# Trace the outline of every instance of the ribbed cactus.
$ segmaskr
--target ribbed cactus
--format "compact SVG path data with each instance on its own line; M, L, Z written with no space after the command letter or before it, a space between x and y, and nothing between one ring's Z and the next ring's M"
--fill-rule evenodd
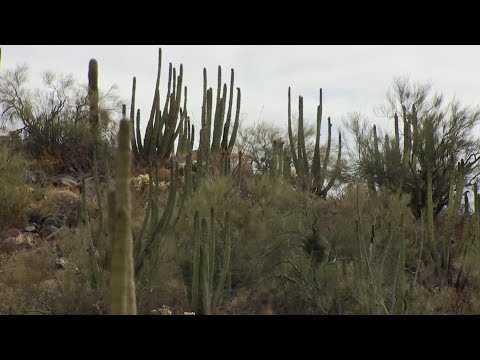
M91 59L89 63L88 79L89 81L88 90L88 94L90 110L90 125L92 127L96 142L98 139L99 124L98 107L99 94L98 91L98 64L95 59Z
M332 126L330 118L328 118L328 133L326 153L322 165L320 157L320 136L322 116L322 89L320 89L320 103L317 109L316 140L311 169L309 166L309 159L306 151L305 136L303 116L303 97L299 95L299 107L298 126L297 143L295 144L293 135L291 115L291 90L289 86L288 93L288 131L291 157L296 171L299 183L303 190L311 191L321 197L326 197L328 192L340 175L341 167L341 134L339 131L339 143L336 167L327 184L324 187L327 171L327 166L330 160L331 140L331 128Z
M457 222L459 212L461 203L461 199L463 195L463 191L465 180L465 165L462 159L457 166L457 171L452 165L450 179L449 202L447 210L447 216L442 249L442 267L448 270L449 264L450 244L452 240L453 230Z
M474 183L473 188L473 193L474 209L473 217L474 227L473 225L474 233L474 237L477 242L480 236L480 221L479 210L480 212L479 205L479 200L478 187L477 183Z
M433 211L433 188L432 179L434 156L434 146L433 141L434 131L432 121L433 119L427 118L425 122L425 151L427 166L427 210L426 214L427 220L427 242L433 249L434 245L434 234Z
M214 113L213 110L213 88L207 88L207 73L205 68L203 72L203 82L202 123L202 128L200 131L200 141L197 161L198 173L201 177L210 172L211 155L220 155L219 173L226 175L230 172L230 156L234 147L238 130L241 101L241 90L237 88L236 114L232 130L230 133L234 92L234 69L231 70L230 89L228 92L227 84L223 84L223 92L221 79L222 75L221 68L219 65L218 70L218 81L217 94ZM229 94L229 99L227 112L227 91ZM213 116L213 129L212 126L212 114Z
M116 189L109 193L109 227L112 232L111 237L112 248L111 279L111 313L120 315L136 314L136 305L132 238L131 231L131 197L129 188L129 184L132 158L130 147L130 122L125 117L120 121L119 138L117 160L117 166Z
M158 171L150 170L149 177L149 204L146 211L144 222L140 236L138 241L143 242L144 229L149 225L147 236L144 245L140 244L136 246L135 259L135 274L136 278L140 277L146 261L164 245L163 237L170 226L172 222L174 212L176 207L179 184L180 184L178 164L170 165L173 169L170 174L169 192L166 205L162 214L160 216L158 204L159 184L158 175L154 178L153 173L158 174Z
M284 177L284 142L280 140L274 140L272 144L272 157L270 167L270 174L271 178L276 179L278 178L281 179Z
M160 108L160 81L162 58L162 51L159 49L157 76L152 106L144 137L142 142L140 130L140 110L137 111L136 128L136 134L132 134L131 142L133 150L137 157L144 159L166 161L174 151L174 143L184 125L184 122L187 117L185 100L184 107L181 113L182 84L183 80L183 66L181 63L178 78L176 74L176 69L172 68L172 64L169 65L169 76L163 113ZM136 79L134 76L132 87L132 95L130 115L130 123L133 130L135 106ZM179 114L182 114L181 119L179 124ZM186 95L186 86L185 88L185 97Z
M225 231L224 236L225 242L223 248L223 258L222 263L216 265L215 260L217 256L215 217L213 207L210 212L210 228L205 218L200 221L198 210L194 216L194 245L193 266L191 296L190 303L192 310L197 311L203 308L203 314L208 315L212 314L215 310L220 302L225 288L230 267L231 246L230 231L230 222L229 213L227 212L225 218Z

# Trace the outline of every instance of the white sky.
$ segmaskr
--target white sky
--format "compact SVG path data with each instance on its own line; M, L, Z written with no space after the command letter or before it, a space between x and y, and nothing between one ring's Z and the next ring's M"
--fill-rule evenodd
M292 86L292 110L295 114L298 110L298 95L304 95L304 115L307 121L315 121L319 87L323 88L323 110L324 120L330 115L335 130L348 112L359 111L382 128L389 122L374 115L373 109L384 102L386 92L396 76L408 76L414 81L432 81L434 90L442 91L449 99L455 95L465 104L473 106L480 103L480 46L326 46L318 45L270 46L218 45L214 46L196 45L169 45L79 46L7 45L2 47L2 69L14 68L17 63L26 63L30 65L32 82L39 81L41 72L45 70L72 74L80 81L87 83L88 63L92 57L98 60L100 88L106 89L113 84L118 85L120 94L129 108L130 104L132 77L137 76L137 108L141 109L144 127L150 111L156 77L158 48L162 48L163 56L161 86L161 100L163 104L166 89L169 61L178 68L183 62L184 72L184 83L188 88L188 112L199 124L202 98L202 68L207 67L208 84L216 94L218 64L222 66L222 82L230 83L230 68L235 68L235 87L240 87L242 91L241 118L244 124L252 123L260 118L286 127L287 121L287 87Z

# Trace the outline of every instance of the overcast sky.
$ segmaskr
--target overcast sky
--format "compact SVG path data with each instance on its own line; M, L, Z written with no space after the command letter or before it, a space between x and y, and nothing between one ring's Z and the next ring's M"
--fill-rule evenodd
M184 68L184 83L188 88L188 112L199 124L202 98L202 70L207 67L208 85L216 90L218 65L222 66L224 82L229 82L231 68L235 68L235 87L240 87L242 91L241 119L245 125L260 119L287 126L287 87L292 86L293 113L298 111L298 95L304 95L304 114L307 121L315 121L319 87L323 88L324 119L330 115L335 130L349 112L359 111L383 129L387 120L375 116L373 108L385 102L385 95L394 77L407 75L414 81L432 81L434 90L443 91L448 98L455 95L466 105L478 105L480 101L480 46L323 46L319 45L285 46L248 46L240 45L192 46L182 45L74 46L10 45L2 47L2 69L13 68L19 63L26 63L30 65L32 81L39 81L41 72L45 70L72 74L80 81L87 83L88 63L91 58L98 59L100 88L106 89L116 83L123 99L130 106L132 77L137 76L137 108L141 108L144 127L150 110L156 78L158 48L162 47L163 57L161 87L162 104L166 93L169 61L178 68L181 62Z

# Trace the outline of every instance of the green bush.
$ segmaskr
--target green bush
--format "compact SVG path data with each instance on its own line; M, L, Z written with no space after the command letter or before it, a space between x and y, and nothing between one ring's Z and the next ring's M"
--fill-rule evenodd
M6 145L1 145L0 150L0 202L3 206L0 206L0 227L21 227L25 225L26 219L26 210L33 197L33 189L26 185L26 176L29 165L29 162L23 154L13 150Z

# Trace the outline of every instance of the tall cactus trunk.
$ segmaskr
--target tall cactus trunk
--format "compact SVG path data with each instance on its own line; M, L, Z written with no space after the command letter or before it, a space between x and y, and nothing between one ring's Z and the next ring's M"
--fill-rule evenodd
M433 126L431 118L427 118L425 124L425 131L426 143L425 147L427 163L427 211L426 215L427 219L427 242L432 249L435 249L434 234L433 207L433 186L432 182L433 164L434 155L433 138Z
M132 315L136 314L136 304L134 274L133 253L133 248L131 230L131 199L129 185L131 166L130 133L130 123L125 117L120 123L117 168L116 191L110 193L109 197L111 202L109 207L111 211L109 215L112 233L112 249L111 284L112 302L111 306L112 314L125 315Z

